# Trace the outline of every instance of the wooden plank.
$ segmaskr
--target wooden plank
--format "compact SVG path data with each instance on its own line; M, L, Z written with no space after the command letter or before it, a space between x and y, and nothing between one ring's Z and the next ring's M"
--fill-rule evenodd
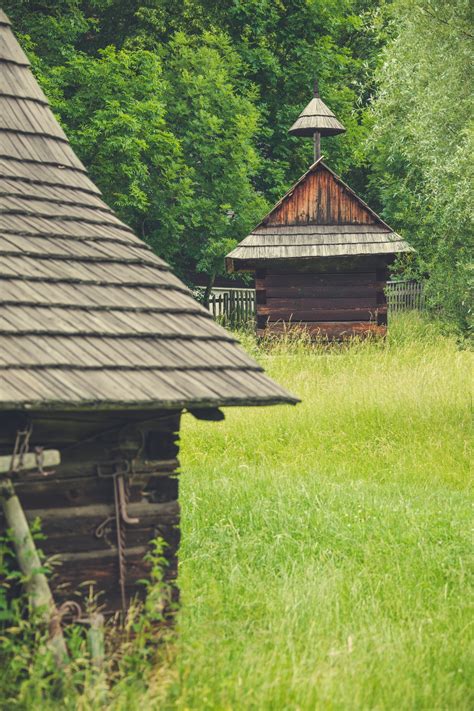
M38 456L41 456L41 465L45 468L52 467L60 464L61 458L60 452L57 450L44 450L41 455L37 455L34 453L28 453L24 455L21 467L21 471L38 470ZM0 474L4 474L9 473L11 469L12 457L10 456L0 456Z
M287 322L298 323L302 321L330 321L371 321L377 319L377 315L381 313L382 309L377 307L373 309L360 309L356 308L352 309L329 309L327 310L319 309L292 311L283 309L274 310L269 313L259 313L259 316L264 317L273 322L281 320Z
M98 555L102 551L108 551L113 550L117 553L115 524L111 522L105 529L105 533L99 537L94 534L101 522L99 521L96 526L86 530L82 528L76 532L65 526L64 531L57 533L48 532L47 538L41 545L41 549L46 556L61 556L65 553L70 554L85 552L93 552ZM178 525L161 524L158 534L158 524L151 526L142 526L138 525L128 527L126 531L126 539L127 547L148 547L153 539L158 535L164 539L167 544L176 548L180 538Z
M362 297L348 296L340 296L328 298L317 297L293 298L268 298L265 307L259 310L264 314L266 309L270 313L276 313L280 311L293 311L297 312L304 311L336 309L375 309L377 305L377 295L375 291L367 296Z
M43 523L45 531L60 532L64 529L65 524L73 529L78 526L91 527L99 523L108 517L114 515L114 506L112 502L109 504L92 504L81 506L73 506L57 508L30 508L25 511L28 520L33 521L39 517ZM179 505L177 501L172 501L165 503L154 503L146 502L130 502L127 507L130 518L141 518L143 525L147 521L151 526L155 521L164 524L175 524L179 518Z
M336 272L332 273L328 272L324 273L272 273L267 276L265 282L266 289L273 287L290 287L335 286L346 286L357 285L364 286L377 283L375 271L367 271L365 272L356 273L344 272L340 273Z
M280 298L290 299L319 298L356 297L368 297L375 296L379 288L383 295L383 282L368 282L364 284L341 284L297 286L278 286L268 287L265 292L267 299Z
M300 293L304 296L311 296L311 290L316 290L322 294L327 290L338 290L338 294L343 289L348 290L353 289L369 291L375 290L379 284L383 284L383 282L378 282L370 278L370 275L351 275L339 274L319 275L316 274L312 275L280 275L276 276L272 279L268 279L266 290L268 297L278 296L278 290L285 290L283 295L290 294L296 294Z
M23 505L27 508L48 508L52 509L66 507L71 505L78 506L85 505L93 501L97 504L108 504L113 498L113 482L111 477L105 478L99 478L96 473L95 476L68 478L57 476L38 479L32 481L27 479L18 483L17 490ZM137 476L132 477L129 482L129 501L136 503L143 501L143 491L147 491L156 503L162 503L175 500L178 494L178 479L160 472L160 477L151 479L149 475Z

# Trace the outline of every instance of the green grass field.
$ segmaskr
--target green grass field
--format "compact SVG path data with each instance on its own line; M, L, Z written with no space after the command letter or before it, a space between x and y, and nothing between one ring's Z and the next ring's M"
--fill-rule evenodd
M388 341L327 348L285 343L263 353L249 336L244 342L273 377L302 399L300 405L227 410L225 423L203 423L185 415L182 436L182 538L180 573L182 600L176 637L162 651L160 664L136 661L133 673L117 683L108 708L130 711L140 709L297 711L333 710L473 710L474 668L472 590L473 501L469 466L471 353L413 316L393 323ZM81 709L98 708L91 688L81 698L70 698L64 706Z
M182 597L174 677L165 691L168 703L180 709L473 709L474 667L472 589L473 502L469 464L470 416L470 352L458 350L455 343L414 318L394 323L388 344L365 343L342 349L285 347L257 356L271 375L303 400L300 405L227 411L225 424L203 423L184 417L181 493L183 513L180 582Z

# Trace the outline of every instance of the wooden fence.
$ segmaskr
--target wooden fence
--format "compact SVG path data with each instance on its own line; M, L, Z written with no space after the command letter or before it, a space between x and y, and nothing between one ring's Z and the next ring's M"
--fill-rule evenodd
M424 310L426 305L423 284L412 280L404 281L388 281L385 291L389 313L394 313L412 310Z
M214 319L227 326L236 327L248 324L255 319L256 309L256 298L254 289L236 288L214 288L209 299L209 309ZM425 310L425 297L422 283L410 280L404 281L388 281L385 291L389 313L395 313L414 309L419 310Z
M238 327L246 324L254 320L256 311L256 298L254 289L230 288L214 288L209 299L209 310L215 319L224 325L232 327Z

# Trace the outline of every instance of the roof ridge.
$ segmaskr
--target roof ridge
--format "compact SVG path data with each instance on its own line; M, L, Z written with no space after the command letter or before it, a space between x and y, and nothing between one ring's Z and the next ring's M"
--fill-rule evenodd
M107 237L99 235L75 236L67 234L51 232L47 234L35 232L27 232L23 230L2 229L1 235L5 236L9 235L35 239L59 239L74 242L109 242L115 244L126 246L132 246L138 249L142 249L148 251L152 251L152 248L146 243L142 241L135 241L112 237ZM136 237L134 233L131 234Z
M4 274L0 273L0 281L16 281L16 280L35 283L40 282L47 284L76 284L86 286L90 286L136 288L147 288L163 290L176 290L189 296L191 293L190 289L184 285L180 286L173 284L160 284L148 282L142 282L135 280L127 282L117 282L105 281L97 279L86 279L79 277L75 278L71 277L37 276L32 276ZM163 272L174 275L170 268L167 272ZM17 254L16 257L22 256Z
M105 213L110 214L116 217L117 221L96 220L86 217L81 217L64 215L41 213L17 209L5 208L0 208L0 216L16 216L33 217L50 220L54 223L58 221L63 222L79 222L85 224L103 226L111 226L124 232L132 234L136 237L135 233L124 223L117 216L115 212ZM79 205L81 207L93 210L93 206ZM37 200L41 203L41 198L31 198Z
M105 212L107 214L111 214L117 217L116 213L107 204L102 201L102 206L76 201L34 195L18 192L4 191L0 189L0 196L7 197L17 198L21 200L30 201L46 202L46 203L66 205L74 207L83 207L89 209ZM0 214L6 214L1 209L0 210ZM0 175L0 180L4 177ZM97 195L93 193L88 193L92 195Z
M46 100L35 97L16 94L11 93L7 93L0 90L0 97L9 98L24 101L30 101L50 108L50 103Z
M10 27L12 23L4 11L0 8L0 25Z
M98 197L102 195L98 188L94 191L86 188L76 186L72 187L62 183L51 181L39 180L33 178L9 175L8 176L4 175L0 171L0 179L16 182L50 187L54 187L67 190L84 193ZM17 160L16 158L11 160Z
M18 135L27 136L37 138L47 138L68 145L72 149L70 142L68 139L56 134L48 133L50 132L33 131L29 131L22 129L13 128L5 127L0 127L0 133L12 133Z
M27 62L14 60L10 58L6 58L0 57L0 64L11 64L16 66L27 67L31 67L31 65L29 61ZM5 26L9 26L4 23L0 23L0 28L1 26Z
M227 342L238 343L238 340L229 335L227 336L219 336L196 334L191 334L172 332L167 333L159 332L141 331L118 333L103 331L90 331L78 329L77 331L43 330L37 328L12 330L0 326L0 336L38 336L61 337L74 339L88 337L86 338L101 337L117 340L125 340L138 339L158 341L163 340L173 340L177 338L181 340L213 341L218 342Z
M166 313L177 314L181 313L190 314L198 314L204 318L208 319L212 319L212 314L206 310L196 302L195 308L191 307L167 306L163 307L143 306L119 306L97 305L66 304L62 302L52 302L44 303L19 299L0 299L0 305L3 306L15 307L19 306L31 308L58 308L73 311L100 312L114 312L153 313Z

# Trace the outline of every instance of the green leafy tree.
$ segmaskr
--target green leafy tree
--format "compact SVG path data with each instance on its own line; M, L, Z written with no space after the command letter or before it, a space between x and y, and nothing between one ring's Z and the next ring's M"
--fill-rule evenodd
M406 275L428 276L427 288L430 302L465 329L469 323L469 278L472 249L472 211L473 151L472 96L468 88L472 82L472 32L470 3L466 0L398 0L392 7L388 31L393 35L383 54L383 59L377 76L379 91L373 106L371 140L373 174L372 185L382 204L384 217L402 232L418 251L416 259L400 265Z
M378 0L339 0L330 4L325 0L183 0L178 3L168 0L151 0L145 9L139 2L129 4L131 35L149 43L169 43L170 33L178 31L199 42L205 32L225 32L233 49L239 56L239 74L233 79L238 88L257 86L260 90L254 100L261 117L257 147L262 160L254 184L273 202L304 172L312 161L312 141L290 137L287 131L310 98L314 76L318 75L322 95L347 128L347 135L324 140L323 152L334 168L360 189L365 188L367 166L361 149L366 129L362 119L368 101L377 52L383 40L377 25Z
M181 143L171 130L167 115L167 104L170 88L162 73L161 61L157 54L144 50L117 50L112 46L100 51L96 59L77 51L64 65L52 69L49 80L54 85L55 109L65 126L73 145L108 201L129 224L163 257L177 263L183 248L182 240L186 224L182 217L189 212L192 197L191 172L185 164Z
M184 211L181 217L185 223L186 252L183 256L189 266L209 275L209 289L216 275L223 271L223 255L250 230L266 211L267 203L254 187L253 180L260 164L260 158L255 146L256 136L259 130L259 113L254 103L256 90L238 91L235 85L241 69L239 58L224 35L216 33L204 33L198 40L177 32L165 51L166 75L169 79L168 118L182 147L187 165L191 170L193 194L190 210Z

